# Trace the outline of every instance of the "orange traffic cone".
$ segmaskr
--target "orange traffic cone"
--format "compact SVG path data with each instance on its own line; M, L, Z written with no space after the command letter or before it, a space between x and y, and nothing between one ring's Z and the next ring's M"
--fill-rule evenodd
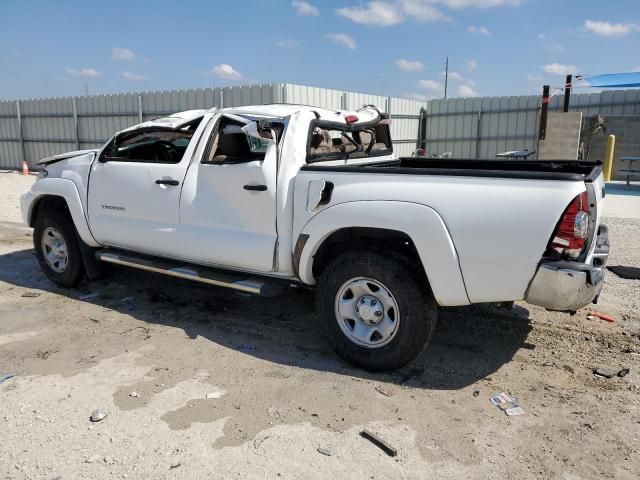
M22 174L23 176L27 176L30 174L27 162L24 160L23 159L22 166Z

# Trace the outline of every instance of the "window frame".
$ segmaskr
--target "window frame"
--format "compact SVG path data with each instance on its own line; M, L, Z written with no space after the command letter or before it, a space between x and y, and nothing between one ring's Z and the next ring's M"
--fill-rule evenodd
M200 160L200 164L205 165L239 165L257 161L262 163L265 159L266 155L266 150L261 158L250 158L245 161L230 161L216 162L208 160L211 150L220 130L220 125L224 119L233 122L241 123L239 121L222 114L217 120L211 131L207 144L203 152ZM282 132L279 137L282 138L285 126L285 124L281 122L273 122L273 124L282 127ZM245 124L246 125L256 120L248 119ZM238 116L244 119L245 118L238 114Z
M345 152L337 152L334 154L312 155L311 150L312 136L315 129L319 128L327 130L335 130L343 132L354 132L363 131L368 128L374 128L380 125L385 118L381 116L371 121L349 124L318 119L312 120L310 123L307 138L307 143L305 164L311 164L332 161L372 158L383 156L387 156L393 154L393 141L390 132L390 127L388 123L381 124L385 127L389 141L389 146L385 149L381 150L377 150L375 154L371 153L367 155L355 155Z
M128 158L116 156L112 156L113 151L120 142L144 133L151 132L163 132L180 133L183 128L177 128L158 126L151 126L125 132L115 136L112 139L103 150L98 161L102 163L111 162L134 163L139 163L165 165L179 165L185 158L184 153L177 162L162 162L137 158ZM188 149L197 128L189 131L192 136L188 138L189 142L184 152Z

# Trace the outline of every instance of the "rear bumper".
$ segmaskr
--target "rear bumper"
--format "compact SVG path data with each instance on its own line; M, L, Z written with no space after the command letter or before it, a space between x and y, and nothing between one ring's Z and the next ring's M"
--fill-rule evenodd
M548 261L541 264L529 287L525 299L529 303L544 307L549 310L568 312L573 312L595 301L600 293L604 282L604 270L609 252L607 229L603 224L598 237L591 264L567 261Z

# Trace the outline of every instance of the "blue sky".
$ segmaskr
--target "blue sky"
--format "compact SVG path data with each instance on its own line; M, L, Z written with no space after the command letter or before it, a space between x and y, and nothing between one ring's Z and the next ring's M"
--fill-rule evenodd
M166 1L58 1L0 0L0 100L83 94L85 82L90 94L237 85L249 83L286 82L420 99L443 96L443 63L448 55L450 64L449 96L537 94L543 83L561 87L566 73L591 74L640 70L640 2L636 0L432 0L322 1L318 0Z

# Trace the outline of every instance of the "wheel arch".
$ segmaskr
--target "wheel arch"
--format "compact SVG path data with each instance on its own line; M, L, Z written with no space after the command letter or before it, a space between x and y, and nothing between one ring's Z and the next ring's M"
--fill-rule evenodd
M373 246L377 249L388 250L401 253L418 262L438 304L442 306L465 305L470 303L465 288L456 250L445 224L436 211L426 205L396 201L360 201L338 204L325 209L310 219L299 232L294 253L294 261L299 278L306 284L314 285L320 272L337 251Z
M38 216L47 208L58 210L65 209L68 213L72 221L81 240L87 245L91 247L101 246L92 236L78 190L75 185L71 180L58 178L53 179L44 179L40 180L34 184L30 192L29 198L22 200L29 202L27 206L23 205L23 210L26 206L26 219L29 226L34 227Z

